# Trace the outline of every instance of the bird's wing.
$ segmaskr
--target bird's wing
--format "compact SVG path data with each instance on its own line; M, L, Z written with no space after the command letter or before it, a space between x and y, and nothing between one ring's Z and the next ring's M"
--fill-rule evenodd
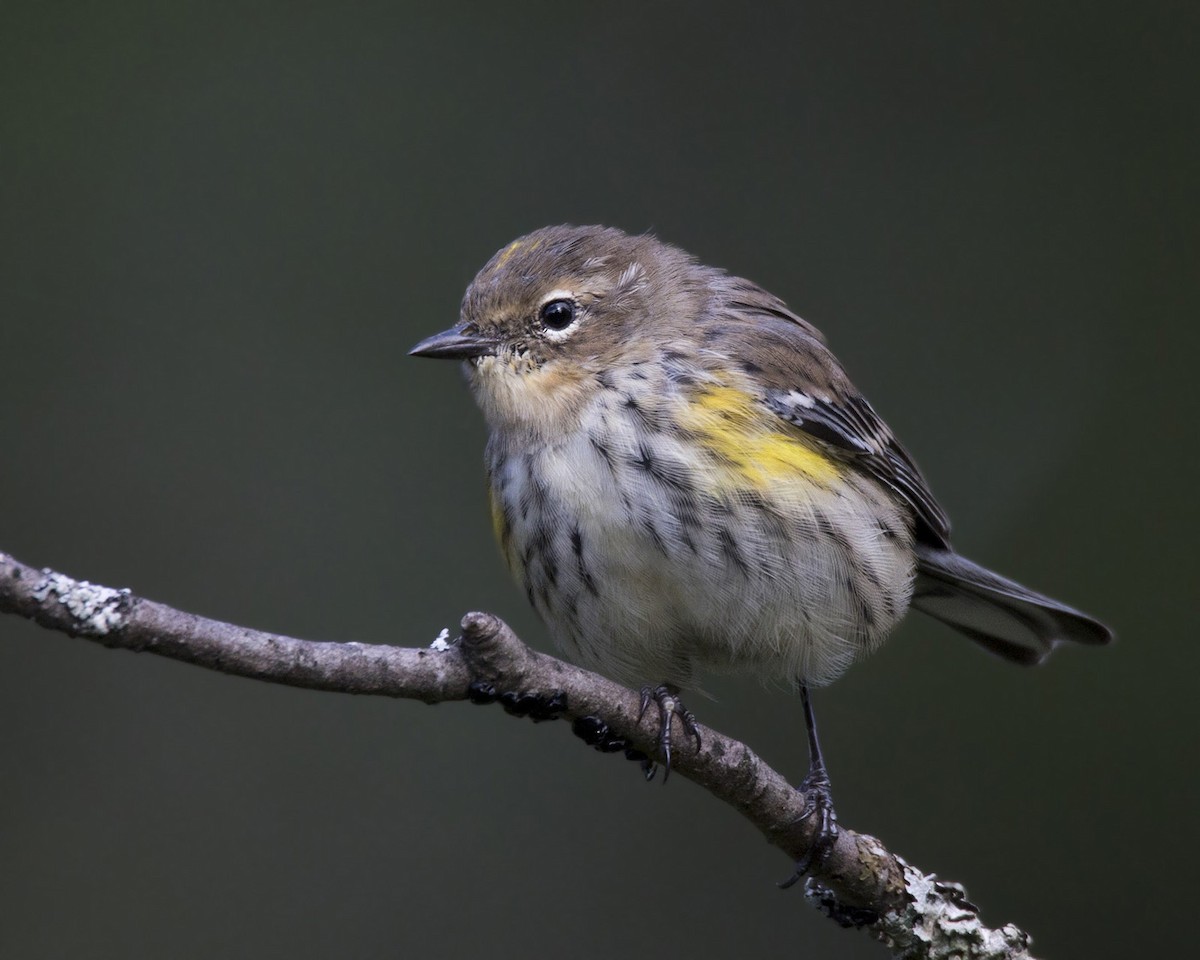
M892 490L915 514L917 540L942 548L949 544L950 523L911 456L849 379L817 329L790 311L782 301L748 281L727 277L726 295L716 307L729 322L717 325L721 335L709 348L736 359L750 380L759 386L763 403L786 422L829 447Z
M912 458L865 399L857 394L845 397L819 397L794 389L784 392L773 388L766 393L765 402L777 415L809 435L842 451L860 468L888 486L913 510L918 524L918 539L941 546L948 544L950 529L949 521Z

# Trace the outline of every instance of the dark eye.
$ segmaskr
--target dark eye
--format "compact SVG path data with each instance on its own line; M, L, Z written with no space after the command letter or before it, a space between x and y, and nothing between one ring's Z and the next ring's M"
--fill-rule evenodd
M576 314L576 307L574 301L567 299L555 299L542 306L540 313L540 321L548 329L559 331L566 329L574 322Z

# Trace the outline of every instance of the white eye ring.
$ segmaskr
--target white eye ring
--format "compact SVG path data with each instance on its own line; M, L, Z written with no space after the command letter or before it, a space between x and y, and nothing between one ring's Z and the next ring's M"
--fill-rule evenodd
M538 316L541 327L540 332L543 337L553 342L561 342L569 337L577 328L580 322L582 315L573 291L562 289L555 289L542 298L538 311ZM565 326L555 327L546 321L545 314L547 307L557 303L565 303L570 305L570 320Z

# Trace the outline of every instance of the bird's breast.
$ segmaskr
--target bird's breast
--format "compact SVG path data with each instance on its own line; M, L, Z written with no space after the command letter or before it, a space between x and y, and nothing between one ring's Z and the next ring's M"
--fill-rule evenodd
M688 398L616 392L586 410L576 427L545 443L494 433L489 448L489 481L495 529L508 562L533 603L567 651L617 677L634 680L685 679L692 662L748 668L775 676L821 679L894 624L907 606L912 574L911 533L898 508L874 482L850 473L813 443L760 413L743 393L712 384Z

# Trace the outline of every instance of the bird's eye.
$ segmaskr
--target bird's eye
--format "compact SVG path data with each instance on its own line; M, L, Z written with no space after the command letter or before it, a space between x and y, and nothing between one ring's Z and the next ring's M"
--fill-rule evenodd
M546 328L556 331L562 331L568 327L574 322L576 315L576 304L570 299L554 299L542 306L540 313L540 321Z

